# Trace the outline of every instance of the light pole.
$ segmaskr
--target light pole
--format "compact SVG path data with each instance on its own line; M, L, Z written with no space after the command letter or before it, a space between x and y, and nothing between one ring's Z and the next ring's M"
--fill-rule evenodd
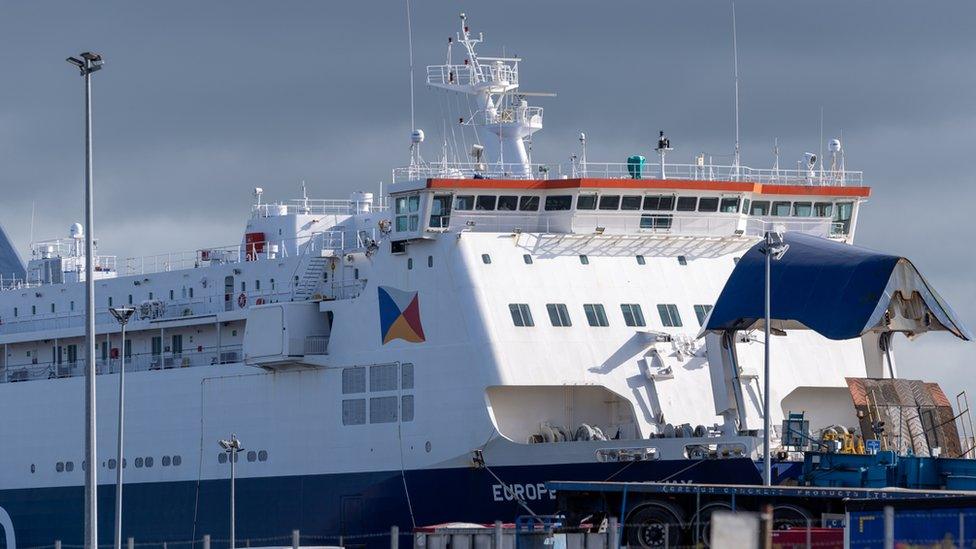
M229 545L230 549L235 549L236 544L235 541L235 465L237 453L243 450L241 443L237 438L236 434L232 434L230 440L219 440L219 444L226 454L227 452L230 463L230 530Z
M93 236L93 182L92 157L91 74L102 67L103 62L100 54L85 52L79 55L82 59L70 57L66 60L78 68L84 80L86 109L86 151L85 240L86 323L85 331L87 350L87 363L85 373L86 396L85 401L85 445L86 449L85 488L85 549L97 549L97 490L96 419L95 396L96 385L95 358L94 269Z
M764 404L764 432L763 436L764 444L763 456L764 466L763 478L764 486L771 486L771 466L770 443L771 419L770 368L771 298L771 260L780 260L790 246L784 242L781 233L773 231L766 231L763 252L765 257L764 316L764 388L763 392Z
M116 505L115 510L114 539L114 549L121 549L122 497L123 450L124 401L125 334L126 325L135 310L131 307L120 307L108 309L121 326L121 363L119 375L118 422L117 445Z

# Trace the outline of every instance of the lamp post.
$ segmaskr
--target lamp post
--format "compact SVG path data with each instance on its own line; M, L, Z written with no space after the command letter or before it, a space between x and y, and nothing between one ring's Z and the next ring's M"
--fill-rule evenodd
M122 499L122 478L124 458L123 447L124 399L125 336L126 325L136 309L130 307L109 308L111 313L121 326L121 363L119 375L118 419L117 450L116 498L115 507L114 540L114 549L121 549Z
M84 544L86 549L97 549L97 476L95 392L96 388L95 355L94 271L93 214L92 137L91 96L91 74L101 68L103 63L101 55L90 52L80 54L81 59L70 57L66 61L78 68L84 80L86 111L86 180L85 203L85 259L86 303L86 324L85 333L87 349L87 361L85 373L85 448L86 452L85 485L85 537Z
M235 540L235 465L237 453L243 450L241 443L237 438L236 434L232 434L230 440L220 440L219 444L223 451L227 453L230 463L230 528L229 545L230 549L235 549L236 545Z
M771 299L771 261L780 260L785 254L789 247L783 240L781 233L773 231L766 231L764 247L762 251L765 257L764 312L764 387L763 391L764 407L764 424L763 439L764 443L763 458L763 480L764 486L771 486L771 466L770 443L771 420L770 369Z

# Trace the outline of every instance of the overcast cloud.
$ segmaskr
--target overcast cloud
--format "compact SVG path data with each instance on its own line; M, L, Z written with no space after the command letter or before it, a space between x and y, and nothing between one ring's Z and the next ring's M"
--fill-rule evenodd
M356 189L372 190L408 157L409 110L404 2L62 2L0 3L0 59L4 68L0 97L0 220L26 255L32 201L36 204L36 237L63 236L71 223L82 219L83 141L81 79L63 58L90 49L104 54L107 67L95 76L97 234L102 252L124 257L237 243L255 185L265 187L267 199L294 198L303 178L315 198L343 198ZM861 245L909 256L971 327L976 327L973 148L976 144L976 2L834 1L811 2L741 1L736 4L739 34L743 163L756 167L769 167L773 137L779 137L784 168L818 145L818 118L822 106L826 138L843 134L849 169L862 169L875 194L862 212L857 240ZM486 32L486 52L522 55L522 89L557 92L559 97L535 100L546 109L546 128L535 137L534 159L560 163L575 151L577 132L586 131L590 160L623 161L629 154L649 152L659 127L671 135L675 161L689 161L700 151L728 155L732 146L730 5L722 1L580 1L554 0L467 2L413 0L414 46L417 67L443 62L447 37L456 30L458 11L467 11L473 30ZM939 380L950 397L963 388L975 391L971 345L937 334L911 342L898 340L901 375ZM438 142L441 124L437 101L422 85L422 67L417 72L417 125L427 130L429 144Z

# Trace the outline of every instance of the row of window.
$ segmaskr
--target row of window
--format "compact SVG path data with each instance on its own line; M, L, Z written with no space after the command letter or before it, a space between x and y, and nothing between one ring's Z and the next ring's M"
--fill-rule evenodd
M407 269L412 271L414 264L413 258L408 258L407 263ZM427 258L427 264L428 268L432 268L433 266L433 257L434 256L430 255Z
M179 455L170 456L166 455L159 460L162 467L176 466L180 466L183 458ZM134 458L134 466L137 468L153 468L155 461L153 456L141 457ZM60 461L55 464L55 469L57 473L68 472L72 472L75 467L73 461ZM118 463L115 458L110 458L101 465L112 470L116 469ZM122 467L127 468L127 459L123 458ZM82 470L86 469L86 463L82 461ZM36 470L32 464L32 473Z
M384 423L408 422L414 420L414 394L391 395L382 393L410 391L414 390L414 365L410 363L393 363L343 368L341 376L341 391L343 395L370 394L361 398L344 398L341 402L341 420L343 425L356 425Z
M589 265L589 257L585 254L580 254L578 257L582 265ZM676 257L679 265L687 266L687 258L683 254ZM533 257L529 254L524 254L523 259L524 263L530 265L534 264ZM490 254L482 254L481 257L484 264L491 264L492 262ZM639 265L646 265L646 258L642 255L636 255L635 258ZM408 269L410 264L408 261Z
M572 327L572 321L566 304L558 303L548 303L546 307L550 323L554 327ZM594 327L609 327L609 321L603 304L592 303L583 305L583 311L589 326ZM635 327L643 327L647 325L640 303L620 304L622 317L626 326ZM529 304L523 303L511 303L509 309L513 323L516 327L531 327L535 325ZM682 320L676 304L657 304L657 310L663 327L683 327ZM706 318L713 306L705 304L695 304L694 309L699 325L703 325Z
M247 462L267 462L269 455L267 450L260 450L258 451L250 450L245 453ZM225 452L221 452L216 456L219 463L224 464L229 461L228 454ZM235 463L239 462L240 458L240 453L235 453L234 455Z

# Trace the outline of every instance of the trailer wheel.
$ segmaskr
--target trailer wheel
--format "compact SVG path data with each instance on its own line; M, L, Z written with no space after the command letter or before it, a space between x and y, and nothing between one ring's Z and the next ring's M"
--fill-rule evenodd
M773 514L773 528L777 530L782 530L792 528L805 528L810 522L812 517L809 511L802 507L791 504L779 504L774 507Z
M698 543L708 547L710 546L710 527L711 515L717 511L734 511L730 502L722 501L716 501L703 505L690 524L693 529L697 527L698 533Z
M684 526L680 510L664 503L649 503L639 507L628 516L625 527L625 533L628 543L631 547L652 548L677 547L683 543Z

